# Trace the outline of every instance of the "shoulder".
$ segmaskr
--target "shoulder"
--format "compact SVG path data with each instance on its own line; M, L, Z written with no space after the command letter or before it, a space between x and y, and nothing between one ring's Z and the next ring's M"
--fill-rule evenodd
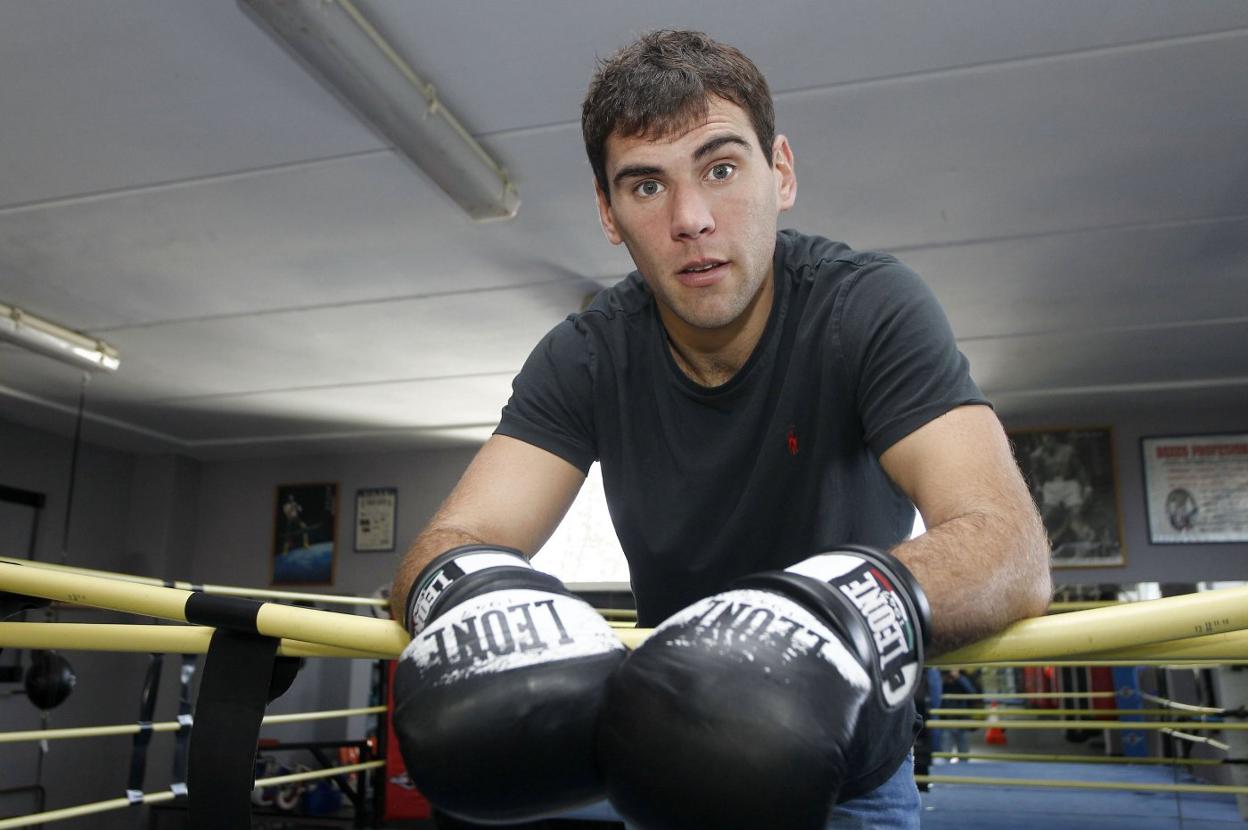
M560 349L583 346L592 333L609 330L614 323L621 322L637 316L652 305L652 296L644 281L637 272L633 272L612 286L598 290L581 311L570 314L547 333L543 342L549 347Z
M777 236L776 268L787 282L787 292L799 314L804 320L823 319L830 325L828 331L835 340L860 338L868 333L862 329L885 322L908 308L925 307L935 302L933 295L917 274L894 256L883 252L853 249L848 244L784 229Z
M883 252L855 250L846 243L832 240L816 235L804 234L788 228L777 233L777 265L794 283L808 283L814 288L825 290L848 290L867 277L886 281L892 279L907 280L916 276L894 256Z
M614 285L598 292L582 312L569 318L579 325L592 327L619 320L627 320L647 312L653 305L653 296L639 273L635 271Z
M582 311L570 314L547 332L531 354L530 363L544 364L561 369L571 367L584 368L595 373L604 355L614 355L616 361L636 338L635 330L655 317L650 311L653 304L652 296L641 277L634 272L613 286L600 290Z
M598 292L582 312L570 315L563 323L558 336L564 348L578 347L582 351L589 351L591 362L596 364L601 355L612 355L615 361L647 342L658 317L654 310L654 297L638 272L633 272L616 284Z
M783 229L777 232L777 259L787 272L814 271L830 267L851 265L862 256L845 243L828 239L818 235L806 234L793 229Z

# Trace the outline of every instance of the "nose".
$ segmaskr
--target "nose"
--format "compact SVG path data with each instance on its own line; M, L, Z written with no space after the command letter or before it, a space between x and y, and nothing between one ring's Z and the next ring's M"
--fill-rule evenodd
M671 200L671 234L674 239L683 240L693 239L713 231L715 227L715 222L710 205L704 194L696 187L677 188Z

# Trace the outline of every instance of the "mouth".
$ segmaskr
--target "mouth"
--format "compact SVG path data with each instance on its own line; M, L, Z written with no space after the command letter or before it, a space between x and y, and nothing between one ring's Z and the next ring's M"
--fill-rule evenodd
M687 287L699 287L709 285L717 282L725 276L730 262L714 259L700 259L688 263L676 273L678 280Z

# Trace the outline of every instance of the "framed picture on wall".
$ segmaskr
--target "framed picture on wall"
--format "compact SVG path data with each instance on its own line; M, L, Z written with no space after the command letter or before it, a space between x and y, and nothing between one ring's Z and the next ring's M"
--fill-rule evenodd
M1248 542L1248 433L1233 434L1151 437L1141 439L1145 492L1150 544L1179 544Z
M279 484L276 489L272 551L272 584L277 585L331 585L334 577L337 503L337 484L333 483Z
M1009 436L1025 479L1041 515L1052 546L1052 564L1053 568L1124 566L1125 553L1111 428L1072 428L1010 432Z
M364 488L356 490L355 503L355 534L354 549L358 552L392 552L395 548L397 488Z

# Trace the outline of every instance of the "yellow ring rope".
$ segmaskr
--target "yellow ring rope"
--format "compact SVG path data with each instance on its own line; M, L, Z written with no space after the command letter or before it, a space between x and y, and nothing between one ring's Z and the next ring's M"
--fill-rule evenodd
M1008 708L980 709L934 708L929 711L932 716L948 716L960 718L984 718L996 716L1010 717L1023 716L1092 716L1113 717L1136 716L1177 716L1179 710L1165 708L1149 709L1112 709L1078 708L1044 709L1012 707Z
M267 589L209 584L197 584L185 581L172 581L172 586L158 578L91 569L45 562L0 556L0 562L41 568L66 573L100 577L162 587L173 587L178 589L198 591L205 594L289 601L303 601L345 605L388 608L388 600L376 597L358 597L339 595L296 592Z
M1085 720L1075 721L1043 721L1009 720L997 722L993 725L1008 729L1037 729L1132 730L1136 729L1149 730L1163 730L1180 728L1196 731L1248 731L1248 722L1201 722L1179 721L1160 722L1152 721ZM967 719L953 719L947 720L933 719L926 722L926 727L930 729L977 729L985 727L990 721Z
M1014 623L1001 633L933 660L932 665L958 665L1077 657L1084 660L1248 660L1248 639L1241 631L1248 628L1248 588L1231 588L1082 611ZM125 611L185 622L185 606L192 592L0 561L0 589L83 605ZM398 655L409 639L403 628L393 621L263 602L257 604L256 627L259 634L375 654ZM652 632L641 629L618 629L618 633L626 645L635 645Z
M1060 763L1126 764L1168 765L1181 766L1221 765L1225 763L1220 759L1210 758L1184 758L1162 757L1133 758L1122 756L1095 756L1023 753L974 753L932 752L931 757L938 758L973 760Z
M1158 784L1036 779L1019 779L999 777L928 775L915 775L915 782L922 783L980 785L1007 787L1043 787L1077 789L1177 793L1210 793L1243 795L1248 793L1248 786L1203 785L1195 784Z
M1109 691L1099 692L1041 692L1019 693L946 693L941 695L941 700L1008 700L1094 698L1102 699L1107 698L1117 698L1117 693Z
M123 797L6 819L0 819L0 830L11 830L59 820L101 813L131 807L134 803L151 804L173 800L178 796L170 790L142 794L140 803ZM386 762L378 760L356 764L260 779L255 781L255 788L275 786L302 781L364 771L383 767Z
M100 737L135 734L143 731L145 727L137 723L88 727L72 727L55 729L0 732L0 743L13 743L31 741ZM352 709L328 710L264 716L262 723L268 725L302 722L352 716L383 713L387 711L385 705ZM176 732L183 726L177 721L152 722L146 728L152 732Z
M153 653L203 654L207 651L214 629L209 627L181 625L66 623L26 623L0 622L0 646L18 648ZM371 659L389 659L392 655L304 642L282 638L279 645L279 655L293 657L329 657Z

